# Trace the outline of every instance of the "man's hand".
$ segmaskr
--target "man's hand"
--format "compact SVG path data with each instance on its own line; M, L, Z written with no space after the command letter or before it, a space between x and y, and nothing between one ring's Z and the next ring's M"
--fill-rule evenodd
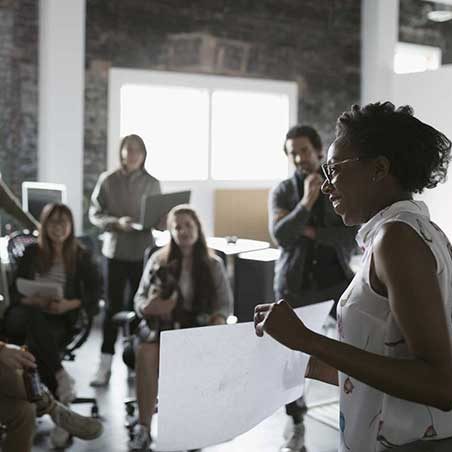
M304 194L302 200L300 201L302 205L311 210L314 204L317 200L320 194L320 189L323 182L323 179L320 174L316 173L312 173L307 176L304 181Z
M117 227L120 231L127 232L129 232L133 230L132 226L133 220L131 217L126 216L118 218Z
M302 235L312 240L315 240L317 235L316 228L313 226L308 226L310 225L306 226L305 225Z
M14 370L27 368L31 368L35 369L37 367L34 356L30 353L21 349L21 348L15 345L10 344L6 344L0 351L0 363L5 365L11 369Z

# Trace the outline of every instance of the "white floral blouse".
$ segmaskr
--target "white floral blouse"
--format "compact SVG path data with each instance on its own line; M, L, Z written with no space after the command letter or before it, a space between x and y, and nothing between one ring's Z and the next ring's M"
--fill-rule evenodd
M449 321L449 331L452 330L451 312L452 308L452 248L444 233L430 220L428 208L422 201L400 201L381 211L360 228L356 239L364 252L362 266L340 300L338 308L338 334L340 340L367 351L385 356L403 359L410 359L414 358L408 347L389 306L388 299L376 293L369 284L369 274L374 236L384 223L396 221L406 223L414 229L430 248L437 261L437 276ZM427 406L399 399L384 393L340 372L339 376L340 398L340 442L339 451L364 452L372 452L381 451L421 439L426 440L440 439L452 436L452 412L446 412Z

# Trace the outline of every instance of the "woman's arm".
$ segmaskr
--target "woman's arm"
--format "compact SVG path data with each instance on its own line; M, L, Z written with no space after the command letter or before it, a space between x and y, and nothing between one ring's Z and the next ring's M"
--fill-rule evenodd
M58 315L66 313L81 307L82 303L80 299L74 299L63 299L50 302L44 310L49 313Z
M338 371L334 368L314 356L311 356L308 361L307 367L305 373L305 378L315 379L316 380L333 385L338 386Z
M386 290L392 312L415 359L399 359L378 355L315 333L305 327L287 303L280 303L265 307L258 307L255 319L257 333L262 334L263 329L275 338L291 348L309 353L329 365L383 392L399 398L429 405L444 410L452 410L452 354L443 302L437 279L435 259L429 249L412 228L401 223L393 223L384 226L376 239L374 250L374 263L373 288L380 291Z
M107 176L104 172L99 178L93 191L91 198L89 210L89 219L92 224L102 230L111 231L119 228L119 218L108 213L108 195L106 186L107 184Z
M48 308L47 307L52 300L47 297L42 297L37 295L33 296L25 296L20 293L17 288L17 278L34 279L39 251L39 247L37 243L32 243L26 246L22 255L17 262L17 269L14 280L11 287L11 292L12 302L18 304L20 303L25 305L32 306L42 309Z
M215 296L212 308L212 313L209 322L211 324L224 324L228 316L233 313L233 297L231 288L223 261L215 255L212 259L212 275L214 282L215 292Z
M151 271L155 265L158 265L160 260L160 252L158 251L152 254L145 266L140 282L139 286L134 298L134 307L137 314L141 317L160 316L169 314L174 308L177 302L177 296L176 292L170 299L162 299L156 294L150 293L151 284L150 279Z

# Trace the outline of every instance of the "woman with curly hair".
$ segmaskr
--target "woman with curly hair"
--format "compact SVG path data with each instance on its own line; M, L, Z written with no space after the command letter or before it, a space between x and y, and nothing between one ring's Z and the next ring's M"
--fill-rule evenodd
M336 139L329 149L327 163L322 166L325 178L322 189L346 225L362 225L356 238L364 253L361 267L338 303L338 341L309 331L285 301L257 306L255 312L256 333L261 336L265 331L284 345L312 355L306 376L338 384L340 391L340 451L372 452L425 440L439 440L452 437L452 248L445 234L430 219L428 208L424 203L413 199L413 194L434 187L445 179L450 156L451 143L443 134L414 117L410 106L396 108L389 102L353 107L338 118L336 130Z
M138 335L140 342L136 351L136 388L139 412L139 423L136 428L134 437L129 446L131 450L147 450L151 441L149 431L156 402L157 392L159 353L159 330L221 324L225 323L229 308L232 304L232 293L223 263L207 246L206 241L198 215L193 208L187 205L178 205L168 213L167 225L171 238L169 244L152 254L144 270L140 285L135 297L135 311L143 319L138 329ZM155 281L157 272L164 266L178 284L171 295L165 286Z

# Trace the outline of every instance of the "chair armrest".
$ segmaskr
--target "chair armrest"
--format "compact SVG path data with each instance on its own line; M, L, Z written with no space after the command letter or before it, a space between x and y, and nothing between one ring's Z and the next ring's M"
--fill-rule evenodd
M136 312L132 311L121 311L116 314L112 317L113 322L120 326L124 326L127 324L129 324L137 318Z

